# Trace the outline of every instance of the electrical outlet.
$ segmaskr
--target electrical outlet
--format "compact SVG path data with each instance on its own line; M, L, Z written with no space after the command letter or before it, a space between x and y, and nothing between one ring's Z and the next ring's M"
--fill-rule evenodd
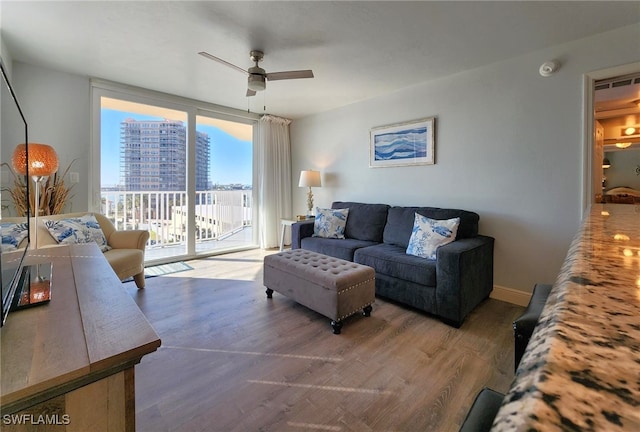
M79 183L79 173L77 172L71 172L69 173L70 177L70 182L74 184Z

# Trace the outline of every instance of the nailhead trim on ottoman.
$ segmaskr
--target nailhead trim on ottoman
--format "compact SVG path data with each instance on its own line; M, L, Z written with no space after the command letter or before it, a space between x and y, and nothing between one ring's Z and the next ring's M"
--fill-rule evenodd
M367 317L370 313L372 304L375 300L375 273L374 268L302 249L294 249L264 257L264 274L263 282L267 289L268 299L274 290L331 319L334 333L339 334L344 319L361 310Z

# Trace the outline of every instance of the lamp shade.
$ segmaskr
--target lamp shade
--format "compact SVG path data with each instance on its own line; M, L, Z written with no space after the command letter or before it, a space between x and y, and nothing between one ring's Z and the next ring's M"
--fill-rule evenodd
M321 180L319 171L309 170L301 171L300 176L299 183L299 187L321 187Z
M58 171L59 164L57 155L53 147L46 144L29 143L28 147L24 144L17 145L12 157L12 165L17 172L22 175L28 175L34 177L42 177L51 175ZM28 173L24 170L28 167Z

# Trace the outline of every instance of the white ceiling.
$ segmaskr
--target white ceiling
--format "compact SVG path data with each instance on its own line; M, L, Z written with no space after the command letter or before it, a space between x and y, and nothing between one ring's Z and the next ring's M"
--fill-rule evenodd
M398 89L635 23L640 22L640 2L585 1L553 2L399 2L251 1L247 2L125 1L91 2L49 1L42 2L1 0L0 11L2 39L14 60L66 72L105 79L245 110L262 113L265 103L267 112L292 119L346 105ZM316 78L267 83L267 90L250 99L245 98L246 77L238 71L197 55L198 51L207 51L245 69L252 66L248 52L253 49L264 50L265 58L261 66L269 72L312 68Z

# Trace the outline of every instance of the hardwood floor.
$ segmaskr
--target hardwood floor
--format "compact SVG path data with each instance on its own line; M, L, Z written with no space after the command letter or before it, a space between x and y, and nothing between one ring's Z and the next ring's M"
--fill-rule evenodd
M146 356L136 368L136 422L138 431L299 431L457 431L477 392L485 385L505 393L513 378L513 340L511 323L525 308L490 299L474 310L460 329L452 328L429 316L377 298L370 317L354 316L346 320L341 336L332 334L328 319L276 293L267 301L262 282L262 261L264 256L275 251L254 250L187 262L194 270L147 279L145 290L137 290L133 282L124 284L163 341L157 353Z

